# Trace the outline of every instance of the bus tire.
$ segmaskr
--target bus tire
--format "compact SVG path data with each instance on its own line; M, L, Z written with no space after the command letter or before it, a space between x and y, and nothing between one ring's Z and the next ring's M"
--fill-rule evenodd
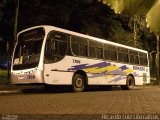
M127 75L126 85L121 85L122 90L132 90L134 88L135 84L134 78L130 75L128 77Z
M75 74L73 77L72 85L74 93L75 92L82 92L84 90L85 86L85 77L83 75L79 74Z

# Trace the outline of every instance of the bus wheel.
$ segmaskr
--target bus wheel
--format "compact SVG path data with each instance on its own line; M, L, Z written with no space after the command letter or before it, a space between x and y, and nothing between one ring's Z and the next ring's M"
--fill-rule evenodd
M127 77L126 85L121 85L122 90L130 90L134 88L135 84L134 78L130 75L128 76Z
M73 86L73 91L76 92L82 92L84 90L85 86L85 81L84 76L83 76L79 74L75 74L73 77L72 88Z

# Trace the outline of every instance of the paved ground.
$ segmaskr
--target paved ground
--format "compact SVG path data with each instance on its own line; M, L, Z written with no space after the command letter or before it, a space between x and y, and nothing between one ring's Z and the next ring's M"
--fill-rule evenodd
M67 92L60 92L62 91L53 92L45 91L41 89L35 89L25 90L25 93L20 93L0 94L0 112L2 115L2 117L7 115L6 114L16 115L21 114L42 114L40 115L47 114L51 114L48 116L55 115L60 115L61 114L63 118L64 117L62 114L88 114L93 115L98 114L102 115L103 114L159 114L160 116L160 87L140 87L142 88L137 87L136 89L129 91L124 91L120 89L116 89L109 91L88 91L79 93Z

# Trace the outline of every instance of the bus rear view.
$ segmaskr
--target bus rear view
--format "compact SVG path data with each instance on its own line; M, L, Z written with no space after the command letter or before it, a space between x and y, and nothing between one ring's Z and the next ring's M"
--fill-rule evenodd
M40 28L30 29L26 30L19 33L15 49L14 50L14 54L12 59L11 74L11 80L13 84L32 83L43 83L42 70L42 68L40 64L39 64L41 60L40 58L41 56L41 50L43 43L43 42L45 35L45 31L42 27L38 27Z

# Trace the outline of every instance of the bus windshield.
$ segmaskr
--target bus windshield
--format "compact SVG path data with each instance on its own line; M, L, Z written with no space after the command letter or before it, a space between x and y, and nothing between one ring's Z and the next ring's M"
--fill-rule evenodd
M41 50L42 44L44 37L45 33L43 29L44 28L36 28L38 29L31 30L20 34L18 38L18 43L16 47L14 56L13 65L13 69L16 70L32 68L38 66L39 61L40 57Z

